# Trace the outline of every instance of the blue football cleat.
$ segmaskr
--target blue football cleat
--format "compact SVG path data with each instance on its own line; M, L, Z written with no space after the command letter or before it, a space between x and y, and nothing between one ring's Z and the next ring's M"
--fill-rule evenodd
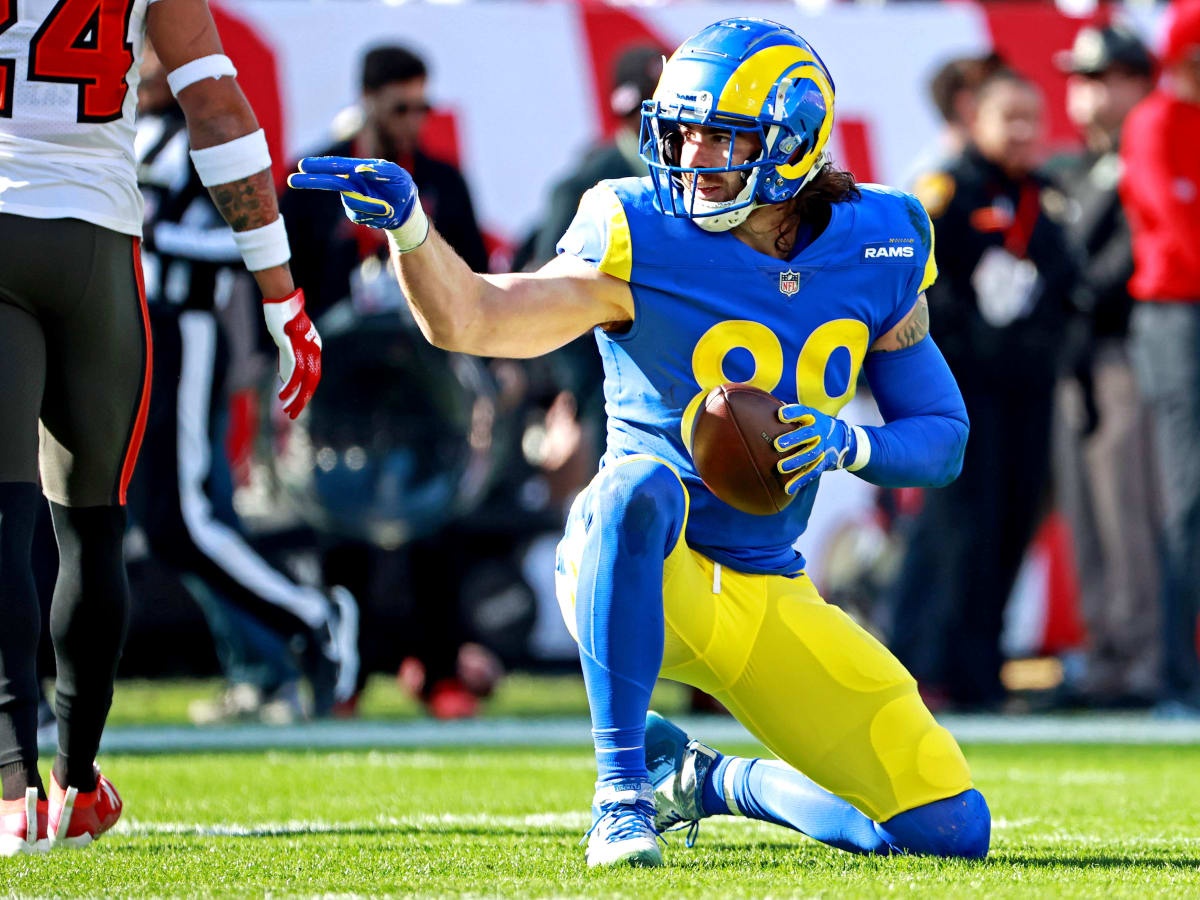
M648 782L627 781L599 785L593 800L593 824L585 836L587 843L586 854L587 864L591 867L625 864L636 866L654 867L661 866L663 861L658 842L660 838L654 827L654 790Z
M689 739L684 731L655 712L649 711L646 718L645 739L646 763L654 789L654 802L656 811L655 828L660 832L689 825L685 846L693 847L699 826L699 820L706 817L702 801L703 785L709 771L721 756L716 751L697 741Z

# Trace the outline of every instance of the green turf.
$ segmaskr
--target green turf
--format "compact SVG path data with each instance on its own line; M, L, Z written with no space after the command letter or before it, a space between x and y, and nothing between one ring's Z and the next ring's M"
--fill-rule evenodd
M965 749L995 816L991 858L982 864L913 858L873 859L839 853L782 829L731 819L706 821L694 850L673 838L663 870L588 872L576 843L584 830L593 774L590 754L581 750L489 750L130 757L108 758L104 765L127 799L127 815L117 830L88 851L0 861L0 895L51 897L240 897L328 895L683 898L688 897L1195 897L1200 887L1200 747L975 746Z
M188 705L195 700L215 698L223 687L219 679L161 681L123 680L118 683L108 724L112 726L137 725L175 725L188 723ZM494 695L483 703L483 714L502 716L587 716L588 708L582 679L577 675L548 677L514 673L500 682ZM358 711L360 718L371 720L401 720L422 718L424 714L418 702L397 685L396 679L381 675L370 677L360 700ZM666 714L678 713L687 707L688 689L678 683L659 681L654 695L653 706Z

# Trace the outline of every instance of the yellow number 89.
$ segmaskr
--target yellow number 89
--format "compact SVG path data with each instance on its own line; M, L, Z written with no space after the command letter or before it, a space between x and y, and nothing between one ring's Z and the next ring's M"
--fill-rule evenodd
M836 319L828 322L815 329L806 340L797 358L795 369L796 394L798 401L834 416L855 394L857 377L869 343L869 330L863 322L853 319ZM771 329L760 323L747 320L725 320L711 327L697 342L692 355L692 372L700 390L686 406L680 423L684 444L689 446L692 426L701 402L711 388L731 380L724 373L724 362L729 352L741 348L750 353L754 363L754 374L745 382L768 392L773 392L782 379L784 363L781 342ZM835 397L826 392L825 374L830 358L838 348L845 348L850 356L850 371L844 390Z

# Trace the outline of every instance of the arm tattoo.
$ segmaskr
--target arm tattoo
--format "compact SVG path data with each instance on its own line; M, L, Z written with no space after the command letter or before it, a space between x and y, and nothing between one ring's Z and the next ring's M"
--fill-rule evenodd
M898 345L895 349L903 349L913 346L925 337L929 332L929 314L927 300L922 296L918 300L913 309L905 319L896 335Z
M220 214L235 232L246 231L267 225L278 217L277 202L270 170L265 170L248 177L225 184L215 186L210 189L210 194Z

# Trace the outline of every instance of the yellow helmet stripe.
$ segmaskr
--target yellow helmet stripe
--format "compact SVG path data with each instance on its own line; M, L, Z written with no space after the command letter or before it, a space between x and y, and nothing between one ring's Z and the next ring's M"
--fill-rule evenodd
M828 140L832 130L834 119L834 99L832 87L823 68L813 65L807 65L794 72L789 73L789 77L806 78L817 84L825 103L825 115L819 130L816 141L813 146L800 160L793 164L783 164L776 167L778 174L787 179L795 179L803 177L810 169L822 151Z
M737 67L726 82L716 106L719 111L755 117L759 116L771 90L782 73L799 63L810 63L820 66L816 56L804 48L789 44L770 46L750 56Z

